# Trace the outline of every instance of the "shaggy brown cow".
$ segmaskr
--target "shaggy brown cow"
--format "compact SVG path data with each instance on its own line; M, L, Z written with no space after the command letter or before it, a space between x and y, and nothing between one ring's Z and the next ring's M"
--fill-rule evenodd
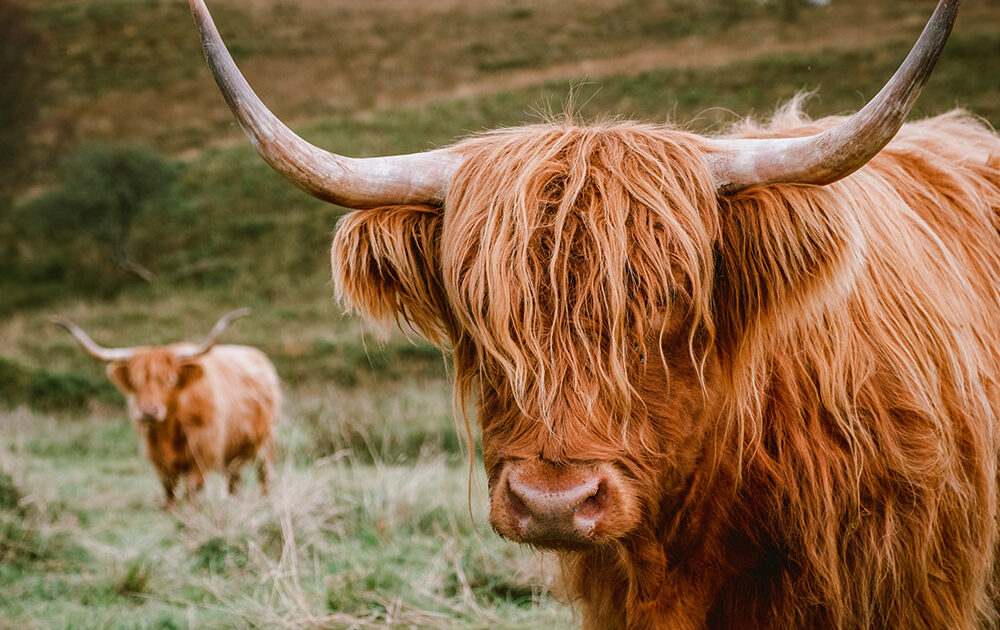
M230 493L237 491L243 465L255 461L263 492L267 491L275 453L272 432L277 419L281 394L276 371L266 355L255 348L238 345L214 345L231 320L250 314L248 309L240 309L221 317L205 341L198 345L182 343L168 345L110 349L99 346L83 330L64 318L54 316L53 321L66 329L92 357L108 362L107 377L127 396L130 419L143 441L143 452L154 466L165 490L165 509L175 503L175 488L181 477L186 476L187 495L190 500L202 489L206 472L216 470L226 473Z
M425 154L356 160L321 151L294 135L259 102L228 56L201 0L191 0L210 64L234 113L270 165L315 196L361 210L344 217L332 246L334 275L341 296L361 313L380 320L402 319L453 354L458 402L476 399L491 494L491 524L511 540L559 550L588 628L997 628L1000 403L1000 137L962 111L904 125L903 120L944 46L959 2L942 0L910 56L878 96L855 116L808 121L793 102L765 126L747 122L725 138L708 138L666 126L562 121L486 134Z

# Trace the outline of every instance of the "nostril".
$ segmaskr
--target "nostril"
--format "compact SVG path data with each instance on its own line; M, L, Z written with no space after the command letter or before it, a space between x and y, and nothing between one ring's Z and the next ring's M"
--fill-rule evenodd
M508 471L491 506L491 521L500 533L513 539L543 546L575 543L588 544L615 535L617 524L622 521L622 489L614 475L599 467L595 470L568 466L564 468L524 464Z
M578 505L573 508L576 518L588 520L596 520L604 510L607 502L608 493L605 481L601 481L598 485L596 491L585 499Z
M507 501L508 507L513 516L520 520L527 518L531 516L531 512L520 496L515 488L511 484L508 480L507 487Z
M162 419L165 415L165 406L157 404L148 403L140 405L139 409L142 414L148 417L156 419Z
M512 476L508 481L506 487L506 498L507 508L511 514L520 520L529 519L551 522L570 522L578 515L590 519L596 516L606 509L608 491L606 479L600 478L592 478L570 484L556 484L534 481L527 481Z

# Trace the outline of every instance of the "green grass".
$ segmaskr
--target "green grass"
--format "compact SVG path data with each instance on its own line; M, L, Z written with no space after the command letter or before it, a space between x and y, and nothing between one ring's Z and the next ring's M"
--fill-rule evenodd
M536 627L539 622L563 627L571 623L571 612L556 605L544 591L555 570L526 550L503 543L490 531L485 516L484 482L478 472L468 501L465 464L429 450L404 465L371 455L366 463L357 462L353 450L300 465L292 426L280 432L283 456L273 494L261 498L251 479L239 497L222 497L222 479L212 477L200 507L186 504L171 515L158 512L159 492L151 470L136 454L95 449L87 436L95 433L118 444L135 446L130 436L101 430L105 420L55 420L27 413L18 421L35 425L20 436L40 430L65 437L46 440L40 449L37 436L17 448L0 452L0 466L12 471L18 500L0 507L0 608L7 623L30 628L183 627L381 627L394 624L449 628Z

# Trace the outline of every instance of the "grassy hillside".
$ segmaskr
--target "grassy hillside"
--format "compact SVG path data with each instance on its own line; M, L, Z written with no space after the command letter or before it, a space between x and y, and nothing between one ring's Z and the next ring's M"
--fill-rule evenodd
M207 75L185 4L171 0L31 0L28 4L49 42L55 77L36 137L39 169L17 205L0 220L0 628L426 627L431 628L572 627L573 611L555 602L553 561L497 539L486 522L486 493L478 466L469 491L465 454L454 422L447 366L437 350L397 332L381 333L344 314L332 299L328 257L330 235L342 210L309 198L271 172L238 134ZM750 112L762 116L803 89L818 90L808 109L815 116L856 110L896 69L934 2L929 0L833 0L830 6L789 10L748 1L573 0L557 3L378 0L361 6L346 0L216 0L210 7L259 94L312 142L354 155L406 152L445 144L471 131L538 120L537 110L561 111L571 91L584 118L608 113L713 131ZM108 346L200 338L222 312L246 304L255 315L233 325L226 339L263 348L277 365L286 394L276 492L262 499L251 481L241 497L224 499L219 479L212 479L203 504L163 515L157 482L140 456L120 399L97 366L45 318L50 312L67 315ZM33 200L55 184L56 159L81 141L95 138L146 142L178 161L179 178L172 197L146 212L135 226L134 253L158 278L148 286L110 268L102 252L86 239L56 239L32 227ZM921 115L963 106L1000 126L1000 6L971 2L917 108Z
M890 43L911 44L935 3L931 0L837 0L824 7L803 7L798 0L566 0L556 3L535 3L522 0L383 0L361 3L344 0L215 0L209 4L235 57L267 103L286 120L298 121L329 117L332 113L355 118L408 105L448 101L463 95L487 95L500 90L560 79L564 94L567 81L635 73L656 68L720 68L733 61L768 54L783 55L833 50L880 49ZM199 150L217 138L237 139L239 133L211 83L185 3L172 0L27 0L48 37L51 59L57 60L49 107L38 130L39 140L58 154L82 138L99 137L147 142L167 151ZM998 31L1000 7L988 2L967 2L955 33L959 35ZM452 126L443 138L416 136L418 147L466 131ZM793 88L818 87L821 83L806 72ZM841 68L842 89L850 89L853 70ZM708 105L741 110L725 96ZM661 102L655 112L669 111L672 101ZM970 69L990 67L977 61ZM520 121L523 110L510 112Z
M243 3L219 1L211 6L232 50L251 78L265 86L282 81L269 100L282 114L296 118L354 112L372 108L377 102L392 103L411 95L430 93L454 82L471 80L501 69L529 67L571 57L586 44L598 41L609 3L573 2L554 11L486 2L482 7L422 8L411 2L403 3L403 12L382 7L358 9L347 3L260 2L243 9ZM54 109L42 127L70 127L72 133L144 140L170 150L204 148L205 136L231 133L231 120L212 90L185 4L177 2L112 1L37 3L37 19L50 34L55 55L64 60L54 97L62 105ZM580 14L572 30L558 27L571 11ZM604 48L616 49L630 32ZM552 41L553 30L560 32L560 42Z

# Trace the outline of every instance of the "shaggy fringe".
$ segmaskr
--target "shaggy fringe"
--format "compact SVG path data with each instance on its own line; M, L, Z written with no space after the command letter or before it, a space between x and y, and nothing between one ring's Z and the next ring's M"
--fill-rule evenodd
M752 188L730 198L716 198L701 138L669 127L611 122L585 126L568 121L495 132L456 145L468 158L453 181L445 209L406 207L355 212L344 218L333 244L334 273L340 299L375 320L402 320L454 354L457 404L477 397L485 439L515 443L554 459L576 455L627 461L647 496L651 524L618 548L573 555L568 561L589 616L609 625L642 624L643 598L665 586L676 539L686 531L715 541L711 609L699 609L697 598L676 600L713 627L993 627L998 622L996 577L1000 378L1000 138L961 110L903 126L896 139L858 173L826 187L787 185ZM663 350L667 322L683 321L694 385L722 409L686 442L670 433L680 421L656 411L678 371ZM807 120L796 99L765 124L744 121L730 132L743 138L816 134L841 119ZM673 512L660 510L666 464L686 485ZM736 534L747 537L739 553L726 546ZM663 371L641 360L658 354ZM488 470L497 456L484 446Z
M569 408L587 417L631 417L635 391L631 378L636 357L650 355L649 338L672 309L691 309L692 332L709 323L711 244L716 234L713 187L696 174L705 169L703 154L688 142L679 141L676 133L630 123L609 122L584 127L570 122L507 130L466 141L456 148L469 157L450 188L441 253L445 289L458 326L476 345L475 371L495 388L508 388L520 412L550 425Z

